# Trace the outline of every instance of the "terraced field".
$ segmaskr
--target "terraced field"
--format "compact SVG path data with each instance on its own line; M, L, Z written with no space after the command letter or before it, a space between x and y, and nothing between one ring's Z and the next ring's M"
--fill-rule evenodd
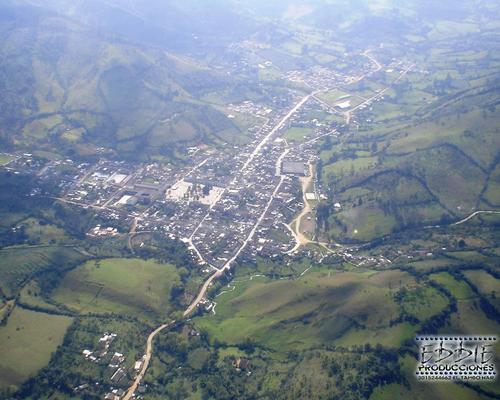
M35 275L45 271L61 271L69 269L80 262L87 258L80 253L70 247L61 247L55 246L47 247L43 246L39 247L18 248L10 248L0 250L0 289L8 296L15 295L20 288Z

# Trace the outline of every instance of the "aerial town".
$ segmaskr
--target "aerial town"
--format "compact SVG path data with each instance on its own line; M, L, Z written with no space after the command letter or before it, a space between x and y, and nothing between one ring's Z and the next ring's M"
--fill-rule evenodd
M236 113L253 115L264 119L264 123L249 129L253 136L248 143L219 151L205 146L187 148L188 164L183 166L160 163L132 163L104 158L96 163L76 163L71 159L48 161L27 153L9 154L13 160L2 167L15 173L33 173L43 180L59 181L60 194L58 201L97 211L102 222L96 224L86 234L92 237L102 237L144 232L160 232L170 238L184 242L204 273L229 270L239 258L255 259L256 255L293 257L300 251L311 251L302 245L314 240L314 203L328 199L328 194L316 177L314 166L318 160L316 142L328 136L338 138L344 123L319 121L310 117L317 110L339 117L347 123L356 122L354 113L381 99L386 88L381 88L372 98L354 102L350 95L341 96L333 105L319 95L330 89L360 81L383 68L368 50L362 54L367 62L361 65L354 75L344 75L337 71L314 67L309 70L289 72L284 79L310 87L314 91L307 95L291 90L288 98L280 100L284 105L275 109L249 101L238 104L230 104L228 109ZM370 259L360 255L353 255L353 248L330 249L327 244L322 244L326 250L356 265L387 263L385 259ZM413 66L393 62L386 68L390 71L397 69L402 78ZM297 139L287 138L287 130L306 127L308 134ZM290 223L302 210L305 218L294 225ZM337 210L343 206L339 203L334 203Z
M500 95L500 0L306 0L128 1L5 0L0 7L0 400L44 399L119 400L385 399L402 398L421 400L500 398L498 381L500 312Z

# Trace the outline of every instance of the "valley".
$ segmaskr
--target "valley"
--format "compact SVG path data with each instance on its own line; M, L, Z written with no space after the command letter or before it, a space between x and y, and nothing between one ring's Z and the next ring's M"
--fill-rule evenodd
M302 7L224 0L212 7L173 1L168 8L154 2L84 2L11 0L0 8L0 29L3 64L0 68L0 88L5 89L0 116L0 352L0 398L171 399L387 399L391 398L440 399L449 394L461 399L494 399L500 394L499 382L470 381L431 385L415 381L416 335L495 335L500 325L500 271L499 108L498 5L488 0L450 6L445 0L446 16L431 13L432 5L406 0L390 7L362 0L352 9L345 1L306 1ZM207 14L233 28L233 34L202 19Z

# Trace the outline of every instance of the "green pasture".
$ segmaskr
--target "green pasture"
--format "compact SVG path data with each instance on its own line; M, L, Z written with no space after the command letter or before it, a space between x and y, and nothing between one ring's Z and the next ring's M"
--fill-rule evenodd
M309 137L313 132L313 128L293 127L284 132L283 137L289 141L292 142L302 142L306 140L307 140L308 135Z
M455 278L447 272L439 272L441 273L431 274L430 278L450 291L451 294L458 300L466 300L475 297L474 293L473 293L468 284L464 281L460 281Z
M0 166L2 166L7 164L13 160L16 158L12 156L10 156L12 155L0 153Z
M50 224L44 224L35 218L28 218L17 225L25 227L25 232L31 241L42 244L51 244L63 242L70 240L70 238L64 230L54 225Z
M170 299L170 291L173 285L180 281L175 266L151 260L113 258L96 261L88 261L67 274L52 295L53 300L81 313L120 313L138 316L156 316L165 315L171 310Z
M364 273L345 272L332 274L320 271L307 274L298 279L273 281L263 278L231 283L231 287L215 298L216 303L215 314L208 314L195 320L197 326L208 331L211 338L230 344L237 344L249 339L278 350L307 348L321 344L331 343L335 340L349 340L349 331L354 328L354 324L362 325L368 330L381 330L389 328L389 321L397 318L400 309L394 300L394 294L402 285L413 284L413 279L405 273L394 271L381 272L370 275L369 280ZM392 338L399 338L403 331L411 335L412 327L396 327Z
M12 385L18 385L35 374L48 363L52 354L62 342L65 334L73 319L68 317L50 315L26 310L16 307L9 317L6 326L0 326L0 388Z

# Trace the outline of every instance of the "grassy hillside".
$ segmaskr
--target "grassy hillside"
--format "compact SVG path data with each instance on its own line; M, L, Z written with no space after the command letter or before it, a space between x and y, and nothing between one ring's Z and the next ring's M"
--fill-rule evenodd
M471 334L498 331L498 303L494 293L498 286L498 238L494 222L476 224L424 231L415 230L392 237L379 246L366 247L362 254L378 257L382 254L392 261L375 269L336 263L309 264L311 268L302 276L290 279L279 278L274 274L258 276L244 268L230 284L217 292L215 310L193 319L194 325L208 341L201 344L194 339L172 333L161 335L159 349L159 355L148 375L148 382L168 382L166 386L155 390L156 395L173 395L173 387L181 387L188 378L191 385L184 387L186 398L197 398L191 382L196 381L204 395L216 393L220 397L271 397L279 399L307 398L324 399L333 396L350 399L388 399L400 396L419 399L459 398L464 399L497 398L500 388L498 382L469 385L455 384L421 384L414 378L417 349L414 334ZM181 371L164 381L162 377L171 365L178 365L183 349L188 348L187 360L198 345L211 353L200 371L192 368L185 362ZM232 363L239 358L250 359L250 374L235 369ZM220 376L227 376L232 385L220 386ZM188 343L171 348L174 339Z
M373 270L360 273L338 273L324 272L310 273L297 280L269 281L263 279L248 281L244 283L234 283L235 289L227 291L216 298L217 305L214 316L198 319L197 324L208 331L213 338L229 344L237 344L251 339L267 347L282 351L287 348L296 350L334 343L345 346L349 345L380 344L396 346L413 335L417 327L407 323L397 322L400 311L394 295L404 287L407 293L403 300L403 308L406 313L425 320L439 313L447 304L447 300L433 289L420 287L409 275L395 271L377 273Z
M500 160L498 126L499 121L498 96L499 75L492 65L498 65L498 59L489 56L493 44L486 29L483 34L469 39L478 46L473 49L463 50L454 38L439 43L440 51L434 48L435 42L429 41L416 57L418 66L388 90L382 100L359 112L355 123L350 124L340 142L321 144L322 183L327 191L334 194L330 202L340 202L343 209L335 211L331 208L324 237L343 241L369 241L407 228L456 221L478 210L496 210L500 200L497 169ZM363 93L371 83L360 85L347 85L341 89L351 95ZM387 72L381 72L373 76L371 80L387 86L391 81Z
M0 250L0 291L4 293L8 298L16 295L21 287L32 278L43 273L59 274L64 271L81 262L87 258L72 248L68 247L48 246L35 247L29 248L8 248Z

